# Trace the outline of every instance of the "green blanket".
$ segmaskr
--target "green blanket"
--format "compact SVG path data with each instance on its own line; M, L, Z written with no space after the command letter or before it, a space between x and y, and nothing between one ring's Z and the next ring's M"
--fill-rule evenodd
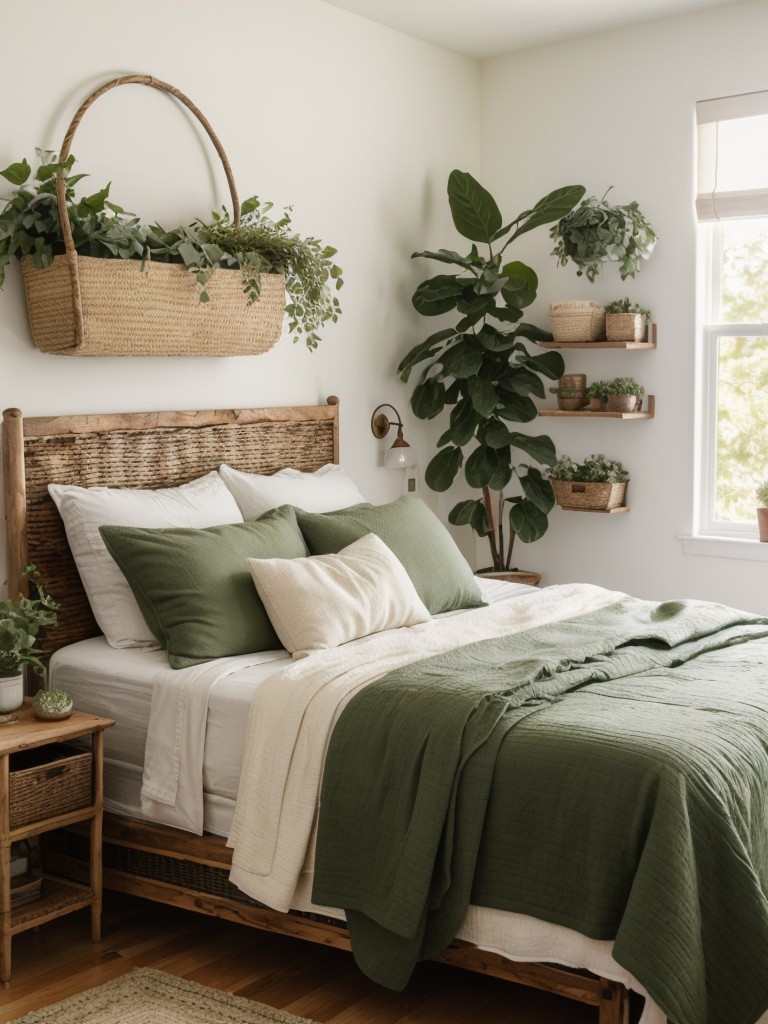
M346 909L355 957L365 973L391 988L403 988L417 960L432 956L451 942L470 903L523 913L614 942L614 957L646 987L673 1024L753 1024L768 1004L768 621L723 606L694 602L655 604L628 598L600 612L496 640L471 645L399 669L359 693L344 710L330 740L322 788L313 901Z

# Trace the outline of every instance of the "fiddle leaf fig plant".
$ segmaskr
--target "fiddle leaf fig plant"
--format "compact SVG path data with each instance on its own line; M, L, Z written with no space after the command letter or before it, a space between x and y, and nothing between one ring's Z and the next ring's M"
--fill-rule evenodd
M538 277L532 269L520 261L505 262L504 254L511 243L525 232L564 217L585 194L583 186L566 186L552 192L505 224L501 211L491 194L469 173L453 169L448 180L447 193L455 229L473 244L466 255L447 248L413 253L414 258L426 258L458 268L458 272L439 274L420 283L411 299L416 310L425 317L453 313L453 322L413 347L398 365L401 378L407 382L416 365L424 364L410 400L415 416L430 420L450 407L449 425L436 444L439 450L425 469L425 481L432 490L447 491L462 469L467 483L482 492L480 498L461 501L449 512L450 523L470 526L479 536L488 536L495 571L509 568L514 538L530 543L544 535L554 500L552 488L540 467L555 463L555 447L550 437L517 431L516 425L534 420L539 412L532 398L545 396L543 379L558 380L565 368L558 352L531 354L525 342L551 340L551 333L523 320L523 310L537 298ZM504 518L508 510L509 531L505 542ZM514 483L516 493L506 495L505 488ZM498 491L497 508L491 494ZM531 461L517 461L522 454Z
M552 254L558 257L558 264L564 266L571 260L577 267L577 276L585 275L593 283L605 262L618 262L620 278L635 277L639 270L641 261L649 257L657 241L656 233L635 202L624 205L612 205L606 201L607 192L600 200L593 196L584 200L555 224L550 231L550 237L557 242Z
M87 175L71 173L75 158L71 155L62 163L54 152L37 149L39 164L33 178L32 169L26 158L0 171L0 175L15 187L0 211L0 288L11 258L29 256L39 270L49 266L64 250L55 186L56 175L62 173L65 183L65 199L77 252L81 255L183 264L197 281L200 302L209 301L206 285L217 268L241 270L245 299L249 304L260 297L260 273L284 273L286 281L288 328L295 342L301 337L311 351L319 346L319 330L328 322L336 322L342 310L336 292L343 286L342 269L333 262L336 250L313 237L302 237L291 230L291 207L286 207L276 221L268 215L273 206L254 196L242 203L240 225L233 224L227 211L213 212L209 222L200 220L168 230L158 224L146 225L109 199L111 183L90 195L77 199L74 186Z

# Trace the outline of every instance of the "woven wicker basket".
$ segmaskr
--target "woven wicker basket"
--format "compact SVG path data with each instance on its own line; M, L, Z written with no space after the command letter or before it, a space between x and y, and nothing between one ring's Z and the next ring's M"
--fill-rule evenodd
M603 339L605 335L605 311L602 305L589 301L572 301L551 304L549 313L550 327L554 341L560 343L592 341Z
M217 270L208 284L209 303L200 303L195 278L182 265L145 263L143 271L139 260L105 259L77 255L66 211L64 179L59 176L56 184L65 255L55 257L52 266L39 270L25 257L22 266L30 324L35 345L45 353L76 355L181 355L222 356L259 354L269 349L280 338L285 304L284 275L262 274L260 299L248 306L240 270ZM68 129L59 155L62 162L67 158L76 129L91 104L108 90L123 84L142 84L171 94L193 112L208 133L224 166L232 198L234 226L240 222L240 206L228 157L205 117L183 93L166 83L148 76L132 75L111 80L90 95L79 108Z
M607 340L613 342L642 342L646 334L646 318L644 314L636 313L610 313L606 315L605 327Z
M557 503L564 509L610 509L617 508L623 505L627 485L627 481L619 483L607 483L568 481L550 479Z
M90 752L78 753L64 746L49 745L45 748L38 748L12 756L10 776L10 827L14 829L57 815L87 807L91 804L91 778L92 756Z

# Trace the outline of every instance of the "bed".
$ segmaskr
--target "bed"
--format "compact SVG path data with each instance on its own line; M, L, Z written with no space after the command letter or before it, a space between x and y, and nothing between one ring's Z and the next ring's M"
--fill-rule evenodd
M91 689L94 712L104 700L115 710L97 681L110 678L113 696L122 688L129 697L125 715L135 732L113 730L126 747L107 754L114 762L113 812L105 820L105 884L112 888L266 929L350 949L350 933L335 905L313 902L307 878L291 908L276 910L250 898L229 880L233 856L224 834L232 827L228 811L235 767L216 760L204 767L208 803L194 812L202 815L203 835L138 818L135 796L136 775L141 769L142 734L158 676L170 672L162 652L113 651L100 638L56 508L47 491L48 483L138 488L173 488L227 463L246 473L273 473L288 465L307 473L338 460L338 402L332 398L325 406L293 408L23 419L17 409L5 412L3 440L10 593L23 588L23 567L31 560L40 568L44 588L65 598L57 628L45 640L62 684L76 690L78 706L85 707ZM613 960L611 941L591 939L535 915L471 906L455 940L435 956L438 960L550 990L596 1007L599 1024L625 1024L629 1019L629 988L646 993L636 976ZM224 686L210 686L210 749L224 750L223 706L255 706L252 677L247 682L230 673ZM49 852L59 870L82 874L77 834ZM482 615L492 620L495 606L541 602L540 595L488 590L489 610ZM267 694L276 664L262 664L257 688ZM649 1024L665 1020L653 1000L647 1000L643 1020ZM485 644L499 633L493 623L477 642ZM544 695L558 705L559 695Z

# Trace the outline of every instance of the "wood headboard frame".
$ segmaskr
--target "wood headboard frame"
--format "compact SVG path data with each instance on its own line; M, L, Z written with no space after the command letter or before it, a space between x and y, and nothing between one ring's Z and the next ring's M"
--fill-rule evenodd
M44 646L47 652L99 633L68 546L61 518L47 490L48 483L93 486L152 488L176 486L216 469L223 461L246 472L271 473L288 466L307 472L339 459L339 405L336 396L330 396L327 405L226 410L115 414L24 418L17 408L3 412L3 463L7 541L8 594L13 597L26 592L25 567L32 561L39 569L41 586L61 603L58 625L45 636Z

